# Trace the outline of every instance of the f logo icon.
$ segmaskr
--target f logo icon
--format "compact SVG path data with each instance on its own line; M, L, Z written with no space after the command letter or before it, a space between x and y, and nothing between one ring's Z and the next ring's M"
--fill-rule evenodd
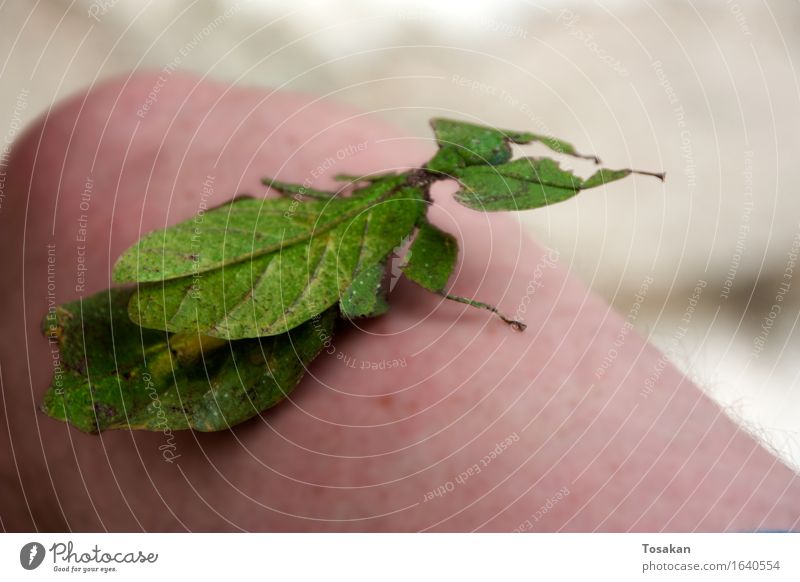
M37 542L30 542L23 546L20 552L20 562L23 568L27 570L32 570L41 565L45 557L45 549L43 545Z

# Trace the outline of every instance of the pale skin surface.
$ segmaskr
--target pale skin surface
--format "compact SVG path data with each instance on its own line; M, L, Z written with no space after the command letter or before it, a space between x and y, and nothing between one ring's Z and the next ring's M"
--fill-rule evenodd
M79 216L88 215L86 296L109 286L110 267L116 257L145 232L195 215L204 179L213 174L212 206L242 191L262 196L259 179L267 174L302 183L327 156L336 162L314 185L326 188L333 173L381 171L423 162L434 150L429 140L387 139L400 135L373 117L295 95L229 87L177 74L168 79L143 119L136 115L158 77L142 74L104 84L55 108L19 142L10 161L6 195L0 216L2 334L0 338L4 414L0 416L0 516L5 530L301 530L346 531L491 530L576 531L793 529L800 519L800 487L796 475L727 418L722 411L676 370L667 365L650 395L642 395L642 386L659 364L660 353L630 333L612 368L598 379L595 374L624 321L560 266L535 269L547 252L526 237L510 217L477 213L452 203L444 185L436 190L434 220L460 238L463 258L451 292L497 303L511 315L519 308L531 279L537 284L524 316L528 330L518 334L488 313L446 301L403 281L393 290L390 314L338 333L333 354L321 356L289 401L228 433L212 434L180 433L174 439L176 461L166 463L159 448L169 441L162 433L110 432L98 437L83 434L35 411L52 373L51 355L38 327L47 306L47 244L56 244L56 301L75 300ZM405 368L361 371L361 361L405 360ZM510 434L520 437L484 467L480 461ZM90 209L79 208L88 175L92 177ZM450 482L452 491L426 502L426 493ZM367 142L363 150L338 160L337 150ZM569 494L535 515L565 487ZM477 463L481 472L456 480Z

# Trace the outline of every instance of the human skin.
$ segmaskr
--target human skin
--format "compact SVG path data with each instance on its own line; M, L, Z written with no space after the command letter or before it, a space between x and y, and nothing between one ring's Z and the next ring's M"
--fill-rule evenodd
M303 183L327 156L335 161L314 186L329 187L332 174L383 171L422 163L434 151L430 139L409 139L372 116L321 100L263 89L233 87L177 73L167 79L145 115L136 115L157 83L157 74L139 73L99 85L58 105L26 132L13 149L0 219L2 333L0 351L4 413L0 417L0 517L5 530L217 531L222 530L335 531L510 530L555 531L710 531L796 528L800 517L800 487L795 474L754 441L683 375L667 365L651 393L643 392L644 380L662 365L661 354L631 331L609 370L596 374L625 321L558 264L507 215L475 213L452 202L450 185L437 185L431 217L459 238L461 255L451 292L495 303L512 315L524 304L527 330L519 334L487 312L453 303L401 280L392 292L388 315L343 326L335 336L333 353L320 356L288 401L229 431L212 434L181 432L174 436L173 463L163 460L167 434L121 431L88 436L36 411L53 371L50 348L38 329L47 307L47 244L56 245L56 300L61 303L108 288L113 260L144 233L197 214L203 181L213 175L213 205L240 193L263 194L263 175ZM87 215L86 286L75 290L80 215ZM404 361L406 366L383 370L361 369L361 362ZM513 443L485 463L496 444L511 436ZM89 208L80 208L88 177L92 178ZM457 478L477 464L481 471Z

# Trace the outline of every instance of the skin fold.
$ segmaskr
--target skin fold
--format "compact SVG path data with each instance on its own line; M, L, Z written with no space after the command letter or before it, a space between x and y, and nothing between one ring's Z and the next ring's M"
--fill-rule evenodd
M51 348L38 329L48 306L48 263L58 304L108 288L113 260L144 233L195 216L203 199L211 207L242 193L263 196L262 176L330 188L335 174L389 171L423 163L435 151L430 135L411 140L372 115L301 95L230 86L178 73L161 82L157 74L139 73L103 83L54 107L22 136L12 151L0 221L0 303L3 325L0 344L3 413L0 418L0 516L4 530L258 531L710 531L796 528L800 517L800 486L795 474L761 446L639 336L630 332L608 371L596 374L625 321L556 262L554 254L530 239L512 216L474 212L452 201L453 184L436 185L431 220L457 237L462 250L450 292L496 304L508 315L521 315L529 329L519 334L487 312L446 301L401 279L392 290L388 315L340 327L329 349L319 357L288 401L231 431L213 434L121 432L85 435L36 411L53 371ZM642 390L656 369L660 371L652 390ZM78 263L85 264L85 283L79 276Z

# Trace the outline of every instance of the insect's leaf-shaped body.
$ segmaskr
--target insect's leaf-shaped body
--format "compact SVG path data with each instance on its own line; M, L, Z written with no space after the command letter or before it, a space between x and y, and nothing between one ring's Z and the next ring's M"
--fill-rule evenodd
M49 416L68 422L85 432L97 432L110 429L140 429L158 431L189 429L204 431L224 430L252 417L281 401L297 384L332 332L335 313L329 312L288 333L269 338L223 342L202 338L203 350L187 350L186 346L199 343L197 334L181 337L139 328L128 318L127 309L131 289L110 289L79 302L72 302L59 307L53 318L45 320L45 332L57 338L61 357L61 366L43 400L42 409Z
M359 197L303 201L288 198L242 199L199 214L188 220L168 228L149 233L124 252L115 264L113 276L116 283L162 281L205 272L229 264L259 256L307 239L347 221L371 204L378 203L404 182L405 178L394 176L373 183L359 191Z
M401 187L375 201L362 201L362 211L341 221L332 228L311 234L304 240L252 258L234 263L194 276L143 285L132 299L129 311L132 319L141 326L176 332L193 332L226 339L269 336L286 332L336 304L358 274L380 262L408 235L425 209L424 196L419 188ZM323 213L319 221L329 224Z

